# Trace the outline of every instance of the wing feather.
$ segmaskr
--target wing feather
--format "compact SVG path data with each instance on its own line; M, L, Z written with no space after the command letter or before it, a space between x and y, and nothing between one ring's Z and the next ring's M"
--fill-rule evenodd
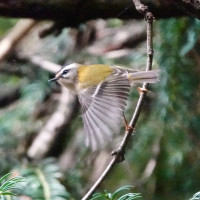
M93 144L92 147L93 150L96 150L96 147L100 145L103 145L104 143L104 134L102 133L111 133L111 131L108 127L104 126L104 122L95 115L92 112L92 110L89 111L90 118L88 120L92 121L91 122L92 132L94 136L94 138L96 141L92 141L90 142ZM95 142L98 144L96 145L95 146ZM95 133L97 134L94 134Z
M97 99L100 101L112 106L113 105L114 106L115 105L116 106L121 105L121 106L123 109L125 105L126 107L126 100L116 99L112 99L114 98L110 97L106 96L108 97L102 97L101 99Z
M126 105L126 101L128 97L130 88L130 84L128 78L122 74L119 73L117 76L112 76L102 83L97 86L90 87L81 91L78 96L82 109L82 116L84 125L84 129L86 133L86 144L90 146L94 150L106 144L112 137L113 132L119 132L119 123L120 125L122 115Z
M93 108L88 110L87 115L83 118L86 123L88 129L89 126L89 130L88 130L90 138L89 141L90 141L90 145L94 151L95 150L98 145L103 145L104 143L104 134L108 137L110 136L112 132L110 128L109 130L109 127L103 125L106 123L105 118L105 117L102 112L99 111L95 109L94 111ZM111 122L109 118L106 118L107 122L110 121L111 124ZM94 114L95 113L97 114ZM94 134L95 133L97 134Z
M93 134L93 127L91 123L90 116L88 113L84 118L84 128L86 128L88 132L88 136L89 136L88 138L89 144L93 150L94 148L95 150L96 146L98 146L97 141L96 134Z

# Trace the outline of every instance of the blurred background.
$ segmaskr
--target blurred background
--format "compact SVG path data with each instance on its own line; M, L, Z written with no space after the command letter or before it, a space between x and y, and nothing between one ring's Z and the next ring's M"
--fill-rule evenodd
M135 69L145 69L146 61L146 24L144 20L123 20L115 19L90 21L75 28L64 28L55 34L44 34L45 30L52 26L52 22L48 21L41 22L28 19L0 18L0 166L0 177L9 172L26 177L26 183L23 188L14 199L26 200L33 199L50 199L54 200L67 199L79 199L83 196L105 168L111 159L110 152L119 145L124 133L123 126L120 135L115 135L113 142L100 151L92 152L85 146L83 128L78 101L76 95L56 84L47 82L61 67L74 62L88 64L94 63L125 66ZM107 190L111 192L124 185L134 185L133 191L141 193L144 199L164 200L173 199L179 200L188 199L199 190L200 182L200 128L200 21L193 18L185 17L155 20L154 26L154 54L153 69L161 69L160 82L151 85L140 117L134 134L129 142L123 163L117 164L98 190L102 191ZM128 120L131 118L139 95L137 89L137 85L131 92L127 108L125 114Z

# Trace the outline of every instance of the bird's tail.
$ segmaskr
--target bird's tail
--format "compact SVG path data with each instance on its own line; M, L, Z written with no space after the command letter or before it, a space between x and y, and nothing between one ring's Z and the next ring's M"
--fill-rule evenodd
M130 73L128 74L128 78L131 84L132 83L145 83L143 82L150 83L155 83L159 81L159 70L152 70L150 71L141 71Z

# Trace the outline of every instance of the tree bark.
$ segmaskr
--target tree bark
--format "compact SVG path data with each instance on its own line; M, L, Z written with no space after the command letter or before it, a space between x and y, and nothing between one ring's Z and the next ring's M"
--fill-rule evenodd
M85 1L77 0L62 0L46 1L36 0L34 1L14 0L12 1L4 1L0 3L0 15L2 16L18 18L33 18L39 20L47 19L57 21L63 25L61 26L76 26L89 20L100 18L105 19L111 18L132 19L142 19L144 16L137 12L134 6L130 0L93 0L83 0ZM155 18L164 18L184 16L188 14L183 11L178 9L174 5L162 0L157 0L153 1L148 1L149 8L154 14Z
M200 0L168 0L169 2L173 4L178 8L182 10L192 16L196 18L200 19Z

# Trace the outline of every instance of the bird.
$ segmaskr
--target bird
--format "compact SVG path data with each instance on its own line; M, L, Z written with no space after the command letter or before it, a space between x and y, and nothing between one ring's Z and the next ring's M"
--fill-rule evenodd
M64 67L56 73L55 77L48 81L56 81L61 85L73 91L78 95L78 99L80 103L81 107L81 114L84 127L86 145L91 147L93 151L97 150L101 148L110 141L112 140L114 133L119 132L119 129L127 102L131 87L136 83L156 83L159 79L159 73L157 70L145 71L139 71L128 68L112 65L96 64L92 64L88 65L84 64L72 63Z

